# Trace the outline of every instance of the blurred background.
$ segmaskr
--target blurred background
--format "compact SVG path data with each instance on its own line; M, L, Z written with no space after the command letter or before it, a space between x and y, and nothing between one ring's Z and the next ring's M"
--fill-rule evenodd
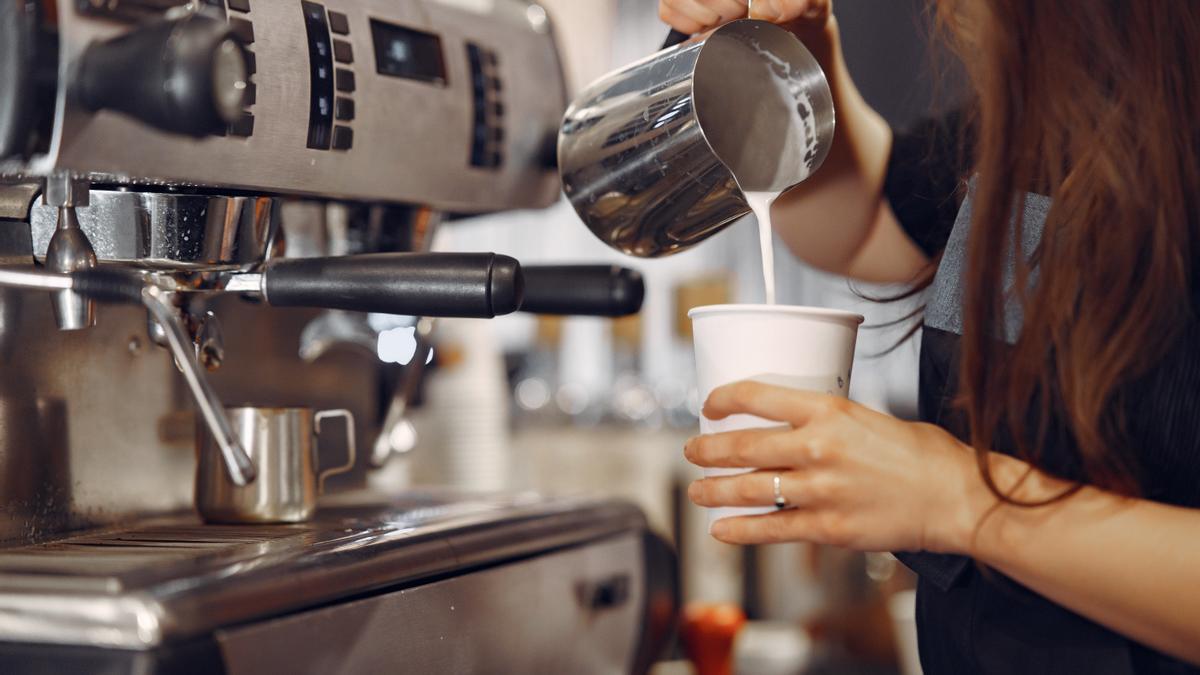
M686 485L700 473L681 459L684 440L697 432L697 401L687 310L696 305L763 301L757 230L749 217L696 249L659 261L625 258L596 240L564 201L550 209L452 221L438 230L435 249L501 251L528 263L611 262L641 270L648 292L641 316L620 320L511 316L489 322L439 320L433 335L435 377L429 378L421 397L427 403L412 414L412 449L374 479L387 484L447 484L485 490L527 489L550 494L606 494L640 504L654 529L676 545L688 622L680 632L710 635L709 646L730 635L737 673L916 673L909 573L889 555L861 555L798 544L745 548L723 545L708 537L705 513L685 500ZM937 49L924 0L839 0L836 5L848 63L862 94L897 129L956 102ZM855 310L868 318L859 340L851 394L853 399L900 417L915 417L917 337L896 346L912 322L895 323L915 309L912 301L884 303L865 299L895 294L898 289L859 286L806 268L777 243L778 302ZM576 91L604 73L657 51L666 34L654 0L541 0L554 22L569 86ZM694 672L685 659L685 638L659 672ZM838 228L838 213L829 213L827 227Z

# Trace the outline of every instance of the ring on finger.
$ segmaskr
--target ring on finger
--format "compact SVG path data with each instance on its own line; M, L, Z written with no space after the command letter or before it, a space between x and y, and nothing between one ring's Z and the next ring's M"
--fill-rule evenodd
M787 508L787 500L782 491L782 482L780 474L775 474L773 477L774 504L776 508L781 510Z

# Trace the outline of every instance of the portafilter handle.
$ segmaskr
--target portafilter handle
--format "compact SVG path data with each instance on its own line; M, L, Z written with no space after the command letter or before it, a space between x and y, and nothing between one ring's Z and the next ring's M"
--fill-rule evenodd
M521 311L534 314L610 317L615 318L636 314L641 310L645 293L643 277L637 270L614 265L557 265L553 266L523 266L525 281L525 293Z
M327 258L279 259L266 262L258 273L237 275L225 287L225 291L258 293L273 307L302 307L430 317L489 318L512 313L520 308L524 292L524 280L520 264L513 258L492 253L386 253Z

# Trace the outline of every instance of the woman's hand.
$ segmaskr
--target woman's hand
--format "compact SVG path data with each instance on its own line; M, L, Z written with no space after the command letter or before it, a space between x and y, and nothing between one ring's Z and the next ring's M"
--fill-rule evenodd
M662 20L681 32L696 34L736 19L746 17L748 3L744 0L660 0L659 12ZM823 28L831 15L831 0L753 0L750 4L750 18L765 20L783 24L795 22Z
M694 437L684 449L688 460L702 467L755 469L751 473L702 479L689 486L689 498L700 506L773 506L775 475L781 476L781 491L790 508L772 514L721 519L712 526L713 537L731 543L746 544L806 541L872 551L925 550L940 552L965 552L978 519L994 502L979 477L972 451L937 426L905 422L837 397L747 381L715 389L704 406L704 416L715 421L740 412L783 423L788 427L748 430Z

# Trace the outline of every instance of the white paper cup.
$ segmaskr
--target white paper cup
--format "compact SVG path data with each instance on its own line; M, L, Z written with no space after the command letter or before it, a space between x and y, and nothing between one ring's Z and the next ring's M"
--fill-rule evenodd
M692 319L699 392L703 402L716 387L742 380L754 380L777 385L844 396L848 394L858 328L864 320L863 316L849 312L819 308L778 305L714 305L692 309L688 315ZM702 435L754 428L779 426L780 422L747 415L736 415L718 421L699 418ZM709 524L723 517L774 512L774 507L759 508L722 507L709 509ZM743 469L705 469L705 476L743 474Z

